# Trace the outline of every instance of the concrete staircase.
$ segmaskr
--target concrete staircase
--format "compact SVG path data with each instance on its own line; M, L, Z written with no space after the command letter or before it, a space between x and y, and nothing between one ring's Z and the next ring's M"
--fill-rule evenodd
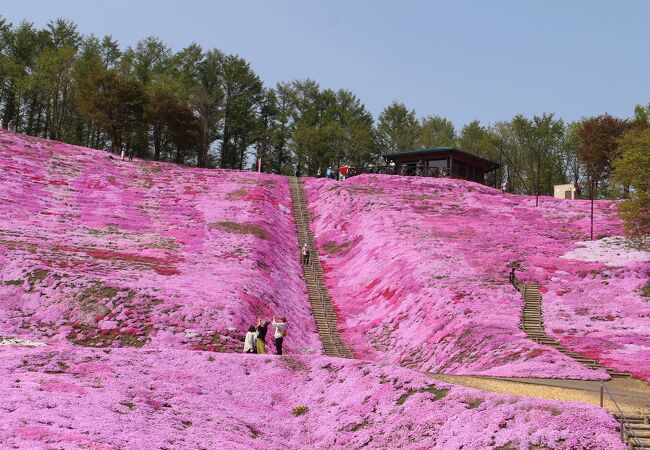
M515 280L513 283L517 289L521 292L524 298L524 307L522 311L521 322L521 329L526 332L529 337L536 342L553 347L562 353L591 368L606 370L612 378L630 378L630 374L607 368L596 361L583 356L564 347L555 339L548 336L545 332L541 306L541 295L539 285L535 284L528 284L520 283Z
M342 339L337 328L337 318L323 278L323 271L310 229L311 216L308 210L303 184L299 179L291 177L289 183L292 199L292 208L297 230L300 248L306 243L311 255L310 263L302 266L305 280L307 284L312 311L326 356L353 358L352 352Z

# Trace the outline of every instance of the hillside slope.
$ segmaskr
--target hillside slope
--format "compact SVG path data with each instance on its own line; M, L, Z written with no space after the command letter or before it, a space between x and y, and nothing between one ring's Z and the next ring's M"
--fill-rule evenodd
M258 318L285 314L296 333L289 333L285 346L290 353L321 353L321 345L310 310L298 258L296 233L291 211L288 184L284 177L246 172L194 169L168 164L135 160L131 163L110 157L108 153L1 131L0 140L0 335L54 344L75 344L94 347L144 346L158 348L190 348L223 351L240 351L245 330Z
M590 405L537 400L483 392L433 381L421 373L364 362L312 356L283 357L210 353L184 350L106 349L0 349L0 406L3 416L0 445L13 448L118 449L164 448L295 449L403 448L407 449L582 448L609 450L626 448L618 438L615 420L605 411Z
M605 266L561 257L584 241L589 228L588 202L542 199L540 207L535 207L535 198L507 195L481 185L460 180L363 175L339 183L328 180L309 180L306 185L314 220L313 227L325 266L327 282L340 318L340 327L356 355L430 371L501 376L565 377L587 379L607 378L603 371L592 371L548 347L535 344L518 328L523 300L508 282L508 262L521 261L520 279L541 282L545 293L555 278L571 274L572 283L562 282L562 290L578 295L585 287L574 281L592 272L601 273ZM599 328L600 350L589 354L602 360L603 346L613 367L631 371L628 361L646 357L649 346L650 307L638 292L649 265L640 262L616 273L622 282L603 284L596 281L590 284L589 298L598 299L600 312L615 311L606 329ZM568 347L580 351L579 336L589 335L593 328L586 321L575 320L572 303L560 303L571 296L544 295L544 310L547 323L555 324L558 311L565 315L562 324L553 330ZM615 214L615 205L609 202L596 202L596 230L599 236L619 235L623 230ZM616 302L622 289L626 292L625 303ZM637 367L636 374L648 376L644 369Z
M300 354L322 352L302 281L287 178L244 172L194 169L147 161L122 162L102 152L0 131L0 404L3 420L0 430L0 447L17 448L109 449L163 448L442 448L622 448L612 416L590 405L543 401L486 393L430 380L426 375L403 368ZM287 315L291 325L284 357L237 354L245 330L258 316ZM373 317L377 309L358 307L359 317ZM381 315L375 322L390 325Z

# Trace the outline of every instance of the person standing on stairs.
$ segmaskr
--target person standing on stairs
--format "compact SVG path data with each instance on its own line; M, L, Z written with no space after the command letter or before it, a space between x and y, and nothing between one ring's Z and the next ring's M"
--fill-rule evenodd
M275 328L274 336L276 349L276 355L282 355L282 351L283 339L286 335L286 327L287 329L286 317L283 316L279 318L277 323L274 316L272 320L272 324Z
M270 321L266 320L262 321L258 319L257 332L257 336L256 345L258 354L266 354L265 347L265 341L268 328Z
M309 265L310 257L310 251L308 247L307 248L307 243L304 243L302 249L301 254L302 252L302 264L305 265Z

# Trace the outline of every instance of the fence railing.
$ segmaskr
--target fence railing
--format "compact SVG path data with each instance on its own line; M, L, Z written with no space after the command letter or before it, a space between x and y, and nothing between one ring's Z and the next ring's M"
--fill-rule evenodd
M381 166L372 166L353 168L349 168L346 177L349 177L360 174L379 174L396 175L409 176L432 177L440 178L449 176L449 172L447 168L428 167L407 165L383 165Z
M630 426L632 422L627 420L625 415L612 394L603 381L601 381L600 390L600 408L604 407L605 393L613 403L618 411L621 439L625 444L626 440L626 433L633 446L644 449L648 447L641 443L639 437L631 426Z

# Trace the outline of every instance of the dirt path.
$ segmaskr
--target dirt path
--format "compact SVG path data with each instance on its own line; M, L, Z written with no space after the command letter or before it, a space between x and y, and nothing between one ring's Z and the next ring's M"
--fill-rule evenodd
M561 379L517 378L502 378L450 375L429 373L432 378L446 382L475 388L491 392L517 395L552 400L585 402L600 406L600 382L596 381L569 380ZM605 382L606 387L613 394L618 405L626 414L643 415L650 415L650 385L640 380L620 378ZM605 395L604 407L613 413L617 413L617 408L607 395Z

